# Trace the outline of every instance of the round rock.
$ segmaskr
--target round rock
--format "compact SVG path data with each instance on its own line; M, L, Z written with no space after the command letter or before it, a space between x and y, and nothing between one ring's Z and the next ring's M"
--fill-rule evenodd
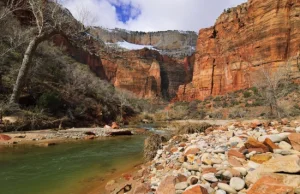
M237 193L235 189L231 187L227 184L223 183L218 183L218 187L223 190L229 193L237 194L235 193Z
M245 186L245 181L242 179L238 177L233 177L232 179L231 177L230 183L230 187L235 188L233 189L240 191L238 190L242 190Z

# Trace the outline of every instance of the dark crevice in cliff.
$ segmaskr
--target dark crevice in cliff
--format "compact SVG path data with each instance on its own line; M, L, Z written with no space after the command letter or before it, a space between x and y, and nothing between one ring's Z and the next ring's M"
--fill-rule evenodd
M210 38L216 39L218 34L218 32L215 27L214 25L214 29L212 35L211 34Z
M163 99L168 100L170 100L169 89L169 84L168 71L167 73L166 68L164 64L162 63L158 63L160 64L160 68L161 84L161 92Z
M279 11L281 0L277 0L276 15Z
M214 94L213 93L214 85L214 80L215 66L216 66L215 63L215 59L213 59L212 69L211 82L211 88L210 95Z

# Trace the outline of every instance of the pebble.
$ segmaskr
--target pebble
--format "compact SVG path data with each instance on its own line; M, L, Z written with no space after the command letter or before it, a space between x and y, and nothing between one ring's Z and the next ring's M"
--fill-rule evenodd
M186 182L180 182L182 183L178 183L175 185L175 189L178 190L183 190L187 188L188 187L188 183Z
M226 191L222 190L217 190L215 194L226 194Z
M234 177L230 179L230 187L231 187L236 190L238 191L243 189L245 186L245 181L242 179L238 177Z
M280 148L284 150L290 150L292 147L290 144L284 141L282 141L278 144L279 148Z
M206 173L208 174L204 174L202 177L206 180L210 182L216 182L219 180L215 177L214 173Z
M221 189L229 193L235 193L233 194L237 193L236 190L227 184L223 183L218 183L218 185L217 186Z

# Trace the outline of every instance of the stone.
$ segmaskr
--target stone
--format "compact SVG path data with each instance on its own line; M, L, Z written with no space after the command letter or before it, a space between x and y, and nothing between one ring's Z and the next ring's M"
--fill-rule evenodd
M279 149L279 148L271 139L267 138L266 138L263 143L265 145L269 148L269 150L273 152L274 149Z
M228 170L225 171L221 174L228 179L229 179L233 177L232 173Z
M171 194L175 194L175 177L173 176L167 176L166 178L162 180L157 189L156 194L167 194L165 193Z
M300 127L298 127L294 130L298 133L300 133Z
M229 193L233 193L233 194L237 193L236 190L227 184L223 183L218 183L218 187L223 190Z
M226 191L222 190L218 190L214 193L217 194L226 194Z
M228 160L229 164L234 167L242 167L243 166L241 162L234 157L230 157Z
M212 182L216 182L219 180L215 177L214 173L206 173L208 174L203 174L202 178L203 176L203 180L204 179L207 181Z
M261 164L268 161L272 158L272 155L268 154L257 154L253 156L250 158L251 161Z
M233 167L234 170L239 171L244 177L247 173L247 169L243 167Z
M288 137L288 138L292 145L293 149L299 151L300 153L300 133L292 133L294 134L290 134Z
M267 135L259 137L258 140L260 142L264 142L266 138L268 138L272 140L272 142L276 143L286 140L284 139L288 139L287 138L290 133L281 133L279 134Z
M186 156L190 154L194 154L194 155L200 152L200 149L196 146L190 146L186 148L184 152L185 157Z
M192 177L189 177L187 181L190 185L194 185L197 184L199 180L198 177L194 176L190 176Z
M262 143L251 137L250 137L245 144L246 148L261 148L266 152L270 151L269 150L269 148L265 145Z
M236 157L245 159L244 153L243 155L241 152L240 152L236 150L231 149L231 150L228 151L228 157L235 156Z
M148 194L151 190L151 186L149 184L143 183L139 183L134 189L133 194Z
M294 188L289 186L284 185L284 184L271 176L264 176L255 183L250 189L247 193L248 194L274 194L294 194Z
M0 141L8 141L13 138L10 137L10 136L2 134L0 134Z
M188 187L188 183L186 182L181 182L179 183L178 183L175 185L175 189L178 190L183 190L187 188Z
M284 150L290 150L292 147L290 144L284 141L281 141L278 146L280 146L278 147Z
M216 168L203 168L202 170L202 174L213 173L215 174L217 172Z
M296 155L290 155L288 156L279 156L275 158L273 158L263 164L264 171L267 172L276 172L295 173L299 173L300 171L300 158Z
M119 129L120 128L118 124L115 122L113 122L111 128L114 129Z
M242 179L238 177L234 177L230 179L230 187L231 187L236 190L238 191L243 189L245 186L245 181Z
M182 193L185 194L208 194L208 193L207 189L199 185L194 185L189 187ZM170 193L166 193L164 194L168 194Z
M176 183L185 182L189 179L184 175L182 174L178 174L176 178Z

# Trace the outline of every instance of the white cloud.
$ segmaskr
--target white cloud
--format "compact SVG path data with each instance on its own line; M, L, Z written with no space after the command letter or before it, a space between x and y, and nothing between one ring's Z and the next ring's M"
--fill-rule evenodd
M95 16L98 19L95 25L102 26L109 28L124 28L129 30L148 31L171 30L190 30L197 31L202 28L211 26L224 9L241 4L247 0L64 0L64 4L77 18L76 11L78 7L84 7L89 10L90 14ZM121 5L126 5L131 4L132 6L131 14L141 13L135 19L131 19L125 23L118 21L118 17L115 8L112 4Z

